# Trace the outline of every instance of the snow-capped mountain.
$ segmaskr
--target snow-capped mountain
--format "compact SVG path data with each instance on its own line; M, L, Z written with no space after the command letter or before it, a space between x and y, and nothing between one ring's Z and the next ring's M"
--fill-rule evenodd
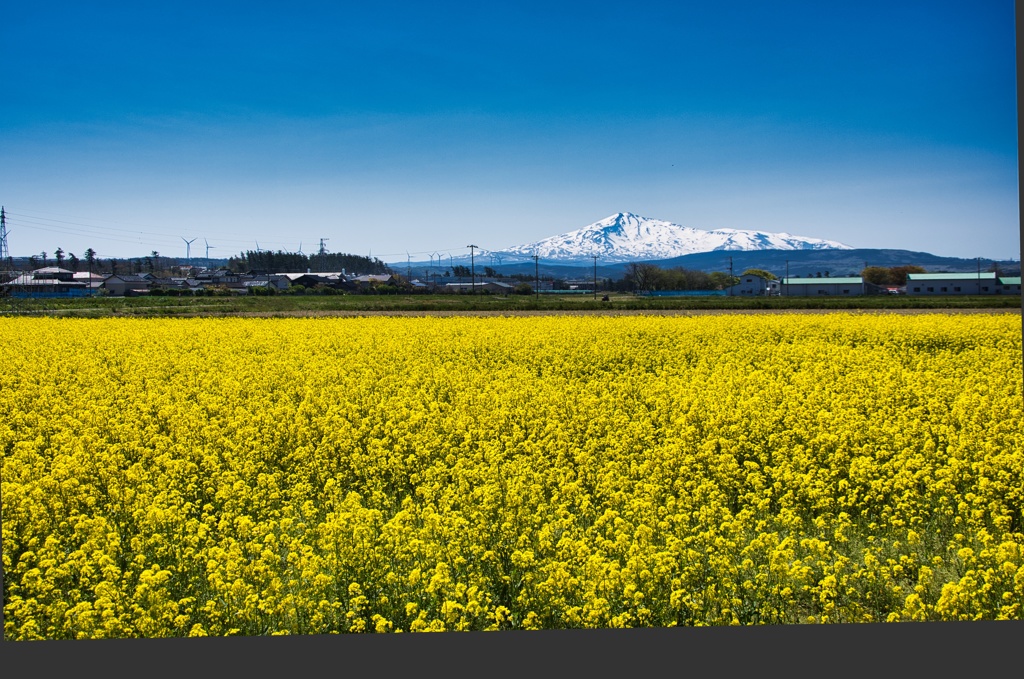
M547 260L580 261L589 260L596 254L604 263L666 259L697 253L721 250L786 250L853 249L836 241L796 236L786 233L774 233L746 230L722 229L710 231L681 226L667 221L644 218L631 213L618 213L578 230L494 252L495 255L530 256L536 255Z

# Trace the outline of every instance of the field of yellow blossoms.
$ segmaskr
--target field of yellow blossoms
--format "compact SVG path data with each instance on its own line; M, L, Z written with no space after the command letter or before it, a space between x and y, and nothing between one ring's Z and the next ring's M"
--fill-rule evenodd
M1024 477L1021 318L1017 315L835 315L610 316L245 319L4 319L0 327L0 425L4 628L7 639L297 634L1024 618Z

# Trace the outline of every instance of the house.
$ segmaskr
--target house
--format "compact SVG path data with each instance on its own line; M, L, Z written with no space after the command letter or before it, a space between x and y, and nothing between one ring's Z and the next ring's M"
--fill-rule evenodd
M291 286L292 282L289 276L294 274L266 274L262 275L255 275L251 277L245 277L241 282L242 286L249 288L266 288L281 291L287 289ZM306 274L298 274L299 278Z
M793 278L785 278L780 281L781 295L786 296L855 296L865 294L865 287L862 277Z
M186 288L185 279L169 277L169 278L152 277L148 279L150 283L150 289L153 290L157 289L164 290L181 290Z
M239 275L226 269L220 269L212 271L203 271L196 274L195 279L199 281L204 285L229 285L233 283L238 283L240 279Z
M98 292L102 287L103 282L107 276L103 274L86 272L75 272L73 276L74 280L85 283L87 289L92 293Z
M73 271L57 267L44 267L18 276L2 286L6 294L15 297L74 297L88 295L90 290L88 283L76 279Z
M595 282L592 278L587 279L577 278L564 280L565 286L567 291L571 291L588 292L593 293Z
M746 274L740 277L740 282L737 284L728 288L728 294L735 296L754 296L775 295L779 294L780 288L780 282L777 280L770 279L754 274Z
M361 287L369 287L375 285L398 285L400 281L397 277L391 274L371 274L354 277L353 281L357 283Z
M290 286L300 286L311 288L321 285L337 289L350 289L355 287L342 272L312 272L308 271L304 273L287 273L270 275L270 279L274 281L274 285L280 290Z
M974 273L908 273L906 288L908 295L919 295L923 296L934 295L944 296L949 295L973 295L996 294L998 282L995 272L976 272Z
M130 296L146 294L150 291L151 286L151 282L148 278L139 275L119 274L111 274L104 279L101 288L107 291L110 296Z
M449 293L471 293L475 290L476 293L487 292L487 293L508 295L514 291L514 286L506 283L494 281L489 282L465 283L447 283L441 289L442 292Z

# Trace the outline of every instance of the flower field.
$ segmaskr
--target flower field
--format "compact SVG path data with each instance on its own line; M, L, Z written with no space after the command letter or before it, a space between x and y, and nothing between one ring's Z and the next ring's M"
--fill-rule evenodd
M696 317L608 316L243 319L4 319L0 327L0 429L4 629L7 639L253 635L1024 618L1024 476L1021 318L1016 314L948 316L831 314Z

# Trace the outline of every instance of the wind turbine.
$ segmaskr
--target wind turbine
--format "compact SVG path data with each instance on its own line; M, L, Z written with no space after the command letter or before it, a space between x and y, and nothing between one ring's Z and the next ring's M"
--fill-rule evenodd
M190 253L190 247L191 243L195 241L198 238L193 238L192 240L188 240L183 237L181 237L186 244L186 250L187 254L186 257L190 265L191 262Z
M212 247L212 249L216 249L215 246L210 246L208 243L207 239L204 238L204 241L206 250L206 254L205 258L209 261L209 251Z

